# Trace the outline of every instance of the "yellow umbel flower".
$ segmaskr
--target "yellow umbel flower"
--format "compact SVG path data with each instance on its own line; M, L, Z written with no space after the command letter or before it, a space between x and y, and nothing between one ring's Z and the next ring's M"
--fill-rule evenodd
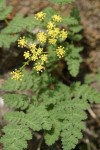
M26 46L27 45L27 41L24 36L22 38L21 36L18 40L18 47L21 47L22 48Z
M55 29L54 27L54 35L55 37L58 36L59 32L60 34L60 29L56 27Z
M55 24L54 23L50 21L49 23L48 21L47 28L50 29L51 29L55 27Z
M37 73L41 72L45 69L43 65L39 62L35 64L37 65L33 68L37 71Z
M30 50L33 54L36 50L36 44L34 43L29 46L30 48Z
M60 33L59 37L63 40L65 40L66 39L68 35L67 30L66 32L63 28L62 32L61 30Z
M60 33L60 29L56 27L57 28L47 30L48 37L49 36L53 38L57 38L58 34Z
M30 52L28 50L26 53L25 51L23 55L25 59L29 59L30 57Z
M55 45L57 41L58 40L54 38L50 38L49 41L50 44Z
M51 29L47 30L47 32L48 36L53 37L54 33L54 30L52 29Z
M46 13L41 12L37 12L39 13L35 14L35 19L40 20L40 21L44 20L45 16L46 18Z
M60 46L56 49L57 56L60 57L58 58L64 57L65 52L64 47Z
M37 50L37 55L41 55L43 51L43 48L39 47Z
M53 15L52 17L53 21L57 22L61 22L62 20L61 16L59 15Z
M32 62L33 61L36 61L38 59L37 52L34 52L31 57Z
M41 59L44 64L45 61L46 63L48 59L47 54L44 54L40 56Z
M45 33L40 31L40 33L39 31L37 35L37 39L41 44L44 43L45 43L47 38Z
M11 72L12 77L11 78L15 80L22 80L23 75L21 71L16 69L14 69L16 70Z

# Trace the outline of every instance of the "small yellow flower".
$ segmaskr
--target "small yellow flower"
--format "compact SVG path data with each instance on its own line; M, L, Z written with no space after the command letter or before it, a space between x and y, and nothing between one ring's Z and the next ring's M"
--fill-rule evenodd
M60 29L56 27L57 28L47 30L48 37L49 36L53 38L57 38L58 34L60 33Z
M16 69L14 69L16 70L11 72L12 77L11 78L15 80L22 80L23 75L21 71Z
M34 52L31 57L32 62L33 61L36 61L38 59L37 52Z
M45 43L47 38L45 33L40 31L39 33L38 31L37 37L38 41L42 44L43 43Z
M48 21L47 28L50 29L51 29L55 27L55 24L54 23L50 21L49 23Z
M50 44L55 45L57 41L58 40L54 38L50 38L49 41Z
M64 47L60 46L56 49L57 56L60 57L58 58L64 57L65 52Z
M59 32L60 34L60 29L58 28L54 28L54 35L55 37L58 36Z
M40 20L40 21L44 20L45 16L46 18L46 13L41 12L37 12L39 13L35 14L35 19Z
M57 22L61 22L62 20L61 16L59 15L53 15L52 17L53 21Z
M36 66L34 68L37 72L37 73L41 72L45 69L43 65L42 64L38 62L37 64L36 62Z
M47 62L48 59L47 54L44 54L40 56L40 57L42 61L43 62Z
M48 37L49 36L53 37L54 33L54 30L52 29L51 29L47 30Z
M22 38L21 36L18 40L18 47L21 47L22 48L26 46L27 45L27 41L24 36Z
M30 52L28 50L26 53L25 51L23 55L25 59L29 59L30 57Z
M43 48L39 47L37 50L37 55L41 55L43 51Z
M31 53L35 53L37 48L36 49L36 44L34 43L29 46L30 48Z
M66 39L68 35L67 31L65 31L64 29L61 31L60 32L59 38L60 36L62 40L65 40Z
M36 49L36 44L34 43L29 46L31 51L32 48L32 50L35 49Z

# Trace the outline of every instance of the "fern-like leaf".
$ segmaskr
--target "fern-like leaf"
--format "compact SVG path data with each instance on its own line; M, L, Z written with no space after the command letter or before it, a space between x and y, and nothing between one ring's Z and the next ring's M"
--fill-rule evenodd
M30 140L32 138L31 131L26 127L21 125L17 125L14 123L15 124L10 124L3 128L3 131L5 134L1 139L0 141L3 142L4 150L22 150L26 148L27 148L27 140Z
M51 145L55 143L55 141L57 141L59 139L61 127L60 126L60 122L56 122L58 121L52 123L55 123L53 124L53 128L49 131L48 130L45 134L45 138L44 136L45 140L45 143L46 141L47 145Z
M8 91L24 90L27 90L31 88L33 84L33 79L31 73L26 70L23 71L24 76L22 81L17 81L13 80L9 77L5 82L2 87L3 90Z
M50 0L51 2L59 4L68 4L74 2L76 0Z
M12 6L10 6L2 10L0 10L0 20L5 20L3 19L7 18L7 16L11 13L12 9Z
M18 109L24 110L25 109L29 106L29 98L28 97L24 95L14 94L5 94L3 97L4 100L8 107L15 109L15 108ZM13 103L12 101L13 98Z
M24 15L18 14L17 14L12 21L10 21L8 25L4 30L3 28L2 33L12 33L10 34L15 33L21 32L24 28L25 30L25 23L24 25L25 20L23 16Z
M69 16L65 17L63 17L63 21L62 19L63 24L68 25L77 25L78 23L77 19L73 17Z
M67 59L68 69L70 73L73 77L76 77L79 72L79 69L81 61L78 59Z
M16 35L12 35L8 34L0 33L0 47L4 47L9 48L11 44L15 42L18 38L19 37L16 33Z

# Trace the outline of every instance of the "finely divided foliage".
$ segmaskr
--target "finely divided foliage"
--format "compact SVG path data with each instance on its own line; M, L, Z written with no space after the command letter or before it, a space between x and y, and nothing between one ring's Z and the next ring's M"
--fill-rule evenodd
M12 110L6 114L5 114L4 118L8 123L3 129L4 135L1 137L0 142L2 142L5 150L22 150L27 148L27 141L32 139L35 132L43 131L46 144L50 146L50 145L54 144L57 140L61 139L62 145L63 150L70 150L74 148L78 142L82 137L82 131L85 128L84 121L87 117L86 110L90 107L90 103L100 103L100 93L93 89L87 84L82 84L82 86L80 82L75 82L69 85L71 86L66 85L53 76L52 71L59 66L57 66L59 59L61 59L65 62L68 67L69 72L71 76L76 77L79 72L79 67L82 60L80 53L84 48L76 46L75 42L80 40L82 36L78 33L82 28L79 23L79 19L77 10L75 9L72 11L71 16L65 17L60 17L54 10L50 8L46 8L43 12L36 14L35 18L32 16L26 17L26 18L18 14L12 21L10 21L7 27L1 31L0 38L1 38L1 34L6 35L12 36L12 33L18 36L22 29L26 29L30 35L27 39L24 37L18 40L18 43L20 47L28 46L26 41L34 41L36 35L32 34L32 29L36 28L43 29L47 28L48 37L41 39L41 34L37 35L38 40L41 44L39 47L33 43L28 47L32 51L25 51L23 55L25 59L32 57L32 61L36 61L36 65L32 71L28 71L22 68L12 72L13 76L13 79L19 79L17 80L13 80L10 78L5 82L2 88L6 93L3 97L7 106ZM51 0L52 2L60 4L70 3L74 0ZM58 46L55 43L54 37L57 34L66 39L57 42ZM68 34L68 38L65 29L61 32L65 34L60 34L60 26L67 26ZM43 49L46 45L49 54L50 52L48 59L44 53ZM41 63L46 69L42 73L38 72L41 71ZM2 40L0 40L0 46L6 45ZM53 36L53 40L50 41L46 39ZM2 0L2 7L5 5L4 0ZM59 28L56 27L56 30L54 31L56 22ZM43 43L46 42L52 42L47 45ZM29 62L26 61L23 66L27 65ZM50 18L52 18L54 22L50 22ZM52 34L51 30L53 27L53 34ZM9 41L9 45L13 41ZM61 47L58 43L62 43ZM38 69L36 73L34 69ZM21 74L17 71L22 71ZM47 64L44 65L45 60ZM48 21L50 23L47 25ZM40 61L37 63L38 59ZM1 6L0 9L1 12Z
M53 144L61 137L62 145L63 149L66 150L70 150L75 147L75 146L78 142L78 140L82 138L82 134L81 132L85 127L84 122L83 122L87 117L85 110L89 109L89 103L87 102L94 103L92 102L100 103L100 93L91 88L87 85L86 84L82 85L79 83L73 83L70 87L65 85L61 83L57 83L57 81L51 77L51 78L43 78L45 74L45 77L46 77L46 72L40 75L42 76L35 76L35 81L34 79L34 75L32 75L33 81L33 86L31 86L31 88L36 94L32 96L31 97L26 94L7 94L3 96L4 99L6 104L11 108L16 110L17 111L6 113L5 118L9 123L3 130L5 134L1 139L1 142L3 142L4 148L6 150L13 150L11 149L21 150L27 147L26 140L30 140L32 138L32 134L30 130L31 128L33 131L37 131L44 130L45 132L45 141L48 145L52 145ZM7 87L4 85L3 89L7 90L8 92L11 85L11 90L13 87L13 92L16 92L16 86L14 90L14 85L13 83ZM51 81L55 82L54 90L53 91L50 87ZM45 83L37 93L35 91L40 88L41 82ZM20 85L17 91L17 92L23 89ZM23 86L24 85L23 83L23 79L21 82ZM23 110L26 110L26 113L23 112ZM27 85L28 84L28 80L26 80ZM8 80L4 83L7 84ZM36 83L37 87L34 86ZM23 72L26 73L27 75L27 72Z

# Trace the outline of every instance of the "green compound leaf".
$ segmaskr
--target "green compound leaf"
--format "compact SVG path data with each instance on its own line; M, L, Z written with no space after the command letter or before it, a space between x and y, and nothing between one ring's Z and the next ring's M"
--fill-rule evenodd
M12 80L14 79L9 78L6 80L2 87L2 90L9 91L23 90L27 90L31 88L33 85L33 79L31 73L25 70L23 72L24 76L22 81Z
M86 84L81 85L78 83L76 83L75 86L74 93L77 99L78 98L82 97L83 100L87 100L91 103L100 103L100 92L93 88L92 88Z
M4 119L8 121L9 123L13 123L14 125L14 123L19 124L25 124L26 123L25 120L25 116L26 116L24 112L20 111L22 112L17 111L15 112L10 112L6 114L5 113Z
M49 0L53 3L62 4L68 4L74 2L76 0Z
M12 43L16 43L15 42L18 38L19 37L16 33L16 35L12 35L8 34L0 33L0 47L2 47L9 48Z
M51 145L55 143L55 141L57 141L59 139L61 127L60 128L60 123L56 121L55 123L55 127L53 124L54 129L53 127L50 131L47 131L44 138L45 138L45 143L46 141L47 145Z
M73 17L69 16L67 17L62 17L63 20L62 21L63 24L68 25L77 25L78 23L77 19Z
M38 131L43 128L45 130L50 130L52 126L52 123L50 119L49 114L45 107L41 105L37 107L34 107L34 106L29 109L29 111L26 116L26 121L28 126L34 130Z
M0 11L4 9L6 5L6 0L0 0Z
M27 148L27 141L25 140L29 140L32 139L31 131L26 127L21 125L17 125L14 123L15 124L10 124L3 128L3 132L6 134L1 138L0 142L3 142L4 150L22 150L26 148Z
M53 8L49 7L47 8L46 8L42 11L47 14L46 15L44 22L45 27L49 21L50 21L52 16L55 14L57 14L55 10Z
M4 20L6 17L7 19L7 17L12 11L12 6L7 7L5 9L1 10L0 11L0 20Z
M77 59L67 59L68 71L69 69L70 74L74 77L76 77L79 72L79 71L81 60Z
M68 66L68 69L70 73L73 77L76 77L79 72L80 64L82 61L82 57L81 59L80 53L83 49L83 47L76 47L72 44L70 44L66 50L66 52L65 59Z
M10 21L8 25L4 30L3 28L2 33L16 33L21 32L24 28L25 30L25 26L26 27L24 23L25 23L25 19L24 19L23 15L19 14L17 14L12 21Z
M81 31L82 30L82 26L81 25L77 25L75 26L71 26L70 29L73 33L77 33Z
M50 145L54 144L61 136L62 145L63 149L66 150L70 150L74 148L78 142L78 140L82 138L82 134L81 132L85 127L83 122L87 117L85 110L89 109L89 103L87 102L94 103L92 102L99 103L100 103L100 93L91 88L87 85L86 84L82 85L78 82L77 82L75 83L74 83L69 87L61 83L59 83L55 86L55 90L43 90L43 93L39 96L38 101L38 105L31 104L29 108L25 113L20 111L10 112L5 115L4 119L5 119L12 125L21 126L22 128L25 127L25 133L27 132L26 130L31 129L34 131L39 131L43 130L45 131L45 135L44 137L47 144ZM19 134L17 138L17 132L19 131L16 132L17 127L13 129L13 127L9 129L9 124L5 131L5 135L2 137L1 142L4 143L5 150L8 148L12 149L12 145L16 146L17 141L19 146L14 149L22 150L22 148L26 148L26 141L28 138L26 133L22 138ZM13 138L8 139L8 134L10 134L10 131ZM9 93L7 98L6 94L6 99L10 97ZM46 103L46 100L47 102L50 96L50 101ZM11 99L12 103L10 104L12 107L13 99ZM18 99L18 101L23 101L20 99ZM15 101L14 100L14 105L16 105ZM20 145L23 141L22 146L20 146ZM18 141L20 137L21 141ZM21 129L23 133L24 132L23 130ZM15 140L15 136L16 134L16 139ZM6 144L7 142L7 146L6 148ZM12 96L14 96L13 93Z
M21 109L22 110L26 109L29 105L29 98L28 97L24 95L14 94L5 94L3 97L4 100L8 107L16 109ZM13 100L13 101L12 102L12 100Z

